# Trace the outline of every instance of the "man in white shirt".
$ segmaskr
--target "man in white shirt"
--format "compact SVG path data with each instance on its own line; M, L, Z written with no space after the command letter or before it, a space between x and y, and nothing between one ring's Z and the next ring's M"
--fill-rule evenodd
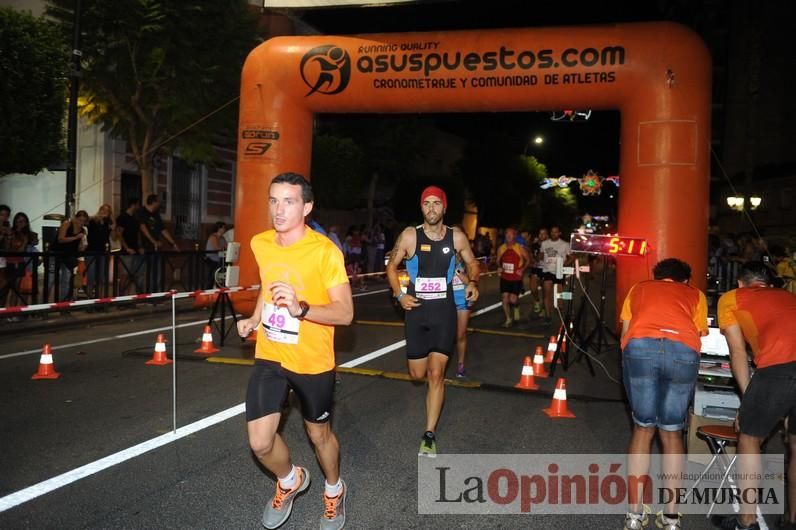
M543 290L544 296L545 324L552 324L553 300L553 283L563 284L563 279L557 279L555 274L556 268L556 261L558 257L564 258L564 264L568 266L572 261L570 246L568 242L560 239L561 232L560 227L553 225L549 231L549 239L542 241L540 248L540 252L543 258L542 269Z

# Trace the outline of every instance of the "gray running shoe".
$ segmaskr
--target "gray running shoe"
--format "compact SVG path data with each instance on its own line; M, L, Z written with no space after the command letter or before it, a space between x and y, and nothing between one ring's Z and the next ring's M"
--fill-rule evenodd
M278 480L276 482L276 493L267 506L263 514L262 524L267 530L275 529L285 523L291 514L293 501L296 496L307 489L310 483L310 476L307 469L296 465L297 482L293 489L287 490L281 487Z
M657 512L655 523L657 528L665 530L682 530L681 521L681 517L680 513L676 518L670 518L666 516L661 512Z
M626 530L641 530L645 528L649 525L649 516L651 512L651 508L646 505L642 505L642 513L627 512L623 529Z
M347 492L347 486L341 478L342 485L342 489L339 495L335 497L327 497L325 492L323 496L324 506L324 513L320 520L320 530L340 530L344 527L346 516L345 507Z

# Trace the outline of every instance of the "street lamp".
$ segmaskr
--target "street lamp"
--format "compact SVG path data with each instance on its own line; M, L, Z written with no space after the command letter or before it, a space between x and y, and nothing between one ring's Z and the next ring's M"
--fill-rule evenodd
M542 145L544 142L544 138L541 136L537 135L533 140L534 144L538 145Z
M743 196L729 196L726 200L729 207L734 210L739 212L743 211L744 207L745 199Z
M746 200L745 196L731 196L727 197L726 201L729 207L734 210L740 212L744 211ZM762 202L762 197L755 195L749 197L749 210L756 210L760 206Z

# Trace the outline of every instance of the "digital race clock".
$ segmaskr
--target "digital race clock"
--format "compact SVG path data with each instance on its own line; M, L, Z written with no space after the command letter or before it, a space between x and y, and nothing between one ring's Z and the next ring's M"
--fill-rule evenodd
M572 233L570 241L570 247L573 252L579 252L603 255L632 256L644 256L648 251L648 244L645 238L622 237L615 235L587 234Z

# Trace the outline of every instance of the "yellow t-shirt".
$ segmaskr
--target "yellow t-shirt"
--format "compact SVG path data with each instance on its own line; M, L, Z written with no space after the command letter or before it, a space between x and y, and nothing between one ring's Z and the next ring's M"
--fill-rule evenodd
M258 265L261 285L264 290L262 320L257 333L256 358L278 362L286 369L300 374L316 374L332 370L335 366L334 343L334 326L320 324L307 320L300 321L289 316L284 309L273 306L268 285L277 280L293 285L299 300L306 301L310 306L330 304L328 289L348 282L342 253L328 238L306 227L304 236L298 242L286 247L280 246L276 241L276 231L269 230L256 235L251 239L251 247Z

